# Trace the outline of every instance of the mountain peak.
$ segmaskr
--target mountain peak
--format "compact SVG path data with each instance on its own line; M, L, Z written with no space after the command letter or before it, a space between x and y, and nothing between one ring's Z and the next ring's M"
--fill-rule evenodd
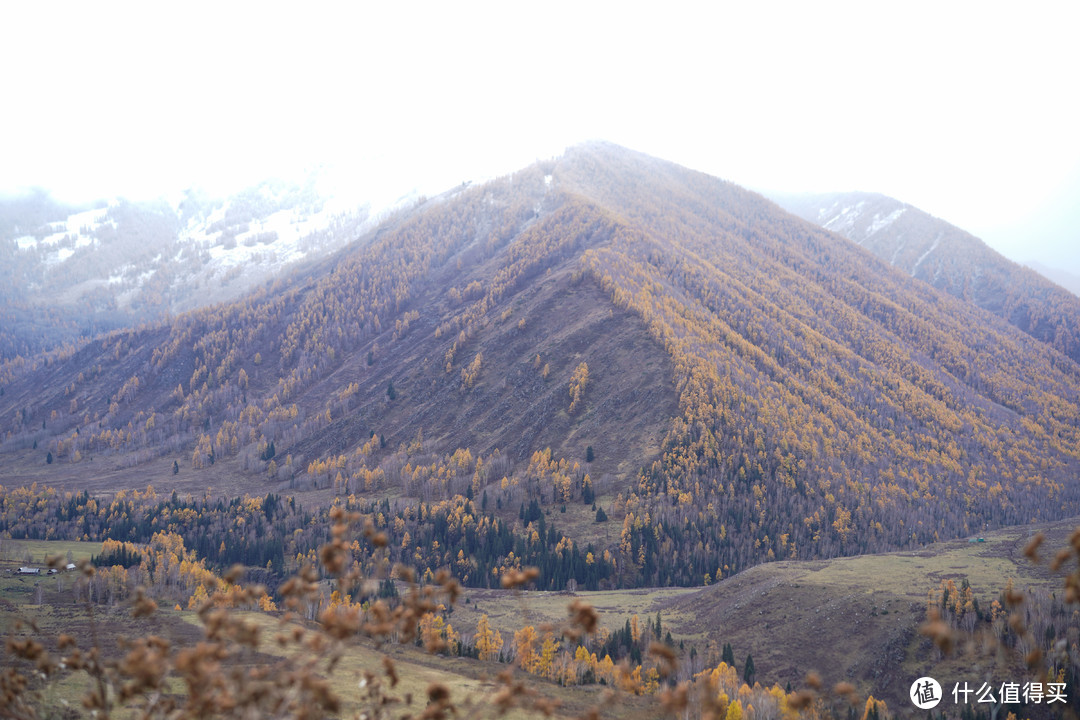
M601 142L570 149L564 157L394 213L361 242L256 294L0 371L0 416L12 421L2 451L19 476L99 491L156 477L179 489L228 488L227 493L285 491L308 503L388 503L406 513L438 503L515 533L537 564L549 563L548 588L558 589L572 576L593 586L691 584L771 559L822 557L916 546L979 528L1080 512L1080 489L1071 480L1080 467L1080 365L1000 319L894 269L855 244L782 211L759 195L718 179ZM573 549L590 547L605 563L576 570ZM596 505L624 531L598 530ZM454 561L440 552L425 558L433 569ZM660 546L679 563L657 563Z

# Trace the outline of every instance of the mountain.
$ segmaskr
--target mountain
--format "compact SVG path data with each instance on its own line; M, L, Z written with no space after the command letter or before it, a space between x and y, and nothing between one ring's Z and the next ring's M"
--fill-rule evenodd
M82 205L62 204L40 190L0 201L0 358L27 356L106 331L115 330L209 304L235 299L295 264L324 256L361 236L386 209L332 193L316 171L297 182L265 181L226 198L214 198L201 191L189 190L173 201L133 202L118 198Z
M835 193L814 195L776 195L772 198L788 211L849 239L889 264L954 296L965 299L1006 320L1024 332L1080 362L1080 297L1064 290L1066 283L1007 259L970 234L907 204L883 195L866 193Z
M767 560L820 558L914 547L999 526L1080 513L1080 365L1009 323L884 263L865 250L735 185L612 145L597 142L486 184L430 199L390 218L361 241L245 297L0 368L1 466L6 487L35 482L101 494L153 483L184 493L288 493L310 508L340 499L373 517L390 536L388 556L432 571L450 565L468 582L483 585L516 562L539 565L547 588L700 584ZM313 532L298 509L296 531Z
M1053 268L1044 264L1034 261L1024 263L1029 267L1053 282L1075 295L1080 296L1080 276L1058 268Z

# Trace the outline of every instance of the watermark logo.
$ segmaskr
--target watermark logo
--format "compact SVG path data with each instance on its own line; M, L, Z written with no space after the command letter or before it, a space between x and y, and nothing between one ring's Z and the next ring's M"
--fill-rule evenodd
M936 707L940 702L942 698L942 689L939 683L932 677L927 676L917 679L911 686L909 695L914 705L920 709L927 710Z

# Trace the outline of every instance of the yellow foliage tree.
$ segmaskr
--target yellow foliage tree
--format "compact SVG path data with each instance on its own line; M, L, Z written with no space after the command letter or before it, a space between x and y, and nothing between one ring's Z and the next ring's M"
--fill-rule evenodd
M514 651L516 660L519 666L524 670L531 673L535 671L539 658L537 654L536 645L538 638L535 628L531 626L526 626L514 634Z
M489 661L493 661L497 660L503 645L503 639L500 633L491 628L488 617L485 613L478 621L474 643L481 660Z
M571 399L571 403L568 411L573 414L583 401L585 388L588 382L588 368L587 363L583 362L577 366L572 375L569 386L569 392Z
M208 594L203 584L199 584L196 588L194 592L190 597L187 605L188 609L196 609L202 605L208 598Z
M553 633L549 631L545 635L536 669L536 674L544 677L551 678L554 676L555 666L555 659L559 646Z

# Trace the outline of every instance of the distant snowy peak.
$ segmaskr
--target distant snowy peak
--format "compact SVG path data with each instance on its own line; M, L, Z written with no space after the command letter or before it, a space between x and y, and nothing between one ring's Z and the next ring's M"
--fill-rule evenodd
M244 265L263 274L335 249L361 235L394 206L373 208L371 203L351 198L322 196L313 190L313 183L299 185L268 181L228 198L210 200L191 190L163 200L163 204L133 204L114 198L96 209L83 210L52 220L12 239L15 251L22 261L57 266L80 256L80 248L111 249L126 262L106 266L99 280L107 287L133 280L138 286L155 275L161 262L180 262L193 251L202 256L198 267L171 279L176 286ZM157 251L151 258L128 257L133 245Z
M838 233L861 245L870 238L888 228L909 210L910 206L885 196L875 195L866 195L859 198L848 196L834 200L831 204L819 208L814 222L829 230Z
M894 198L878 194L862 193L784 196L774 196L774 200L788 211L847 238L892 265L935 284L941 281L946 269L942 263L937 262L946 246L981 242L958 229Z
M1039 340L1052 345L1080 363L1080 299L1062 288L1080 290L1080 280L1061 275L1052 274L1041 268L1043 275L1007 259L967 232L900 201L883 195L864 193L839 193L816 195L773 195L771 199L789 212L847 238L898 270L972 303L998 316Z
M38 352L77 337L234 299L301 263L316 260L362 239L392 213L416 206L418 193L395 194L383 187L375 200L311 175L296 182L266 181L222 199L194 188L157 201L136 203L117 198L83 206L64 206L42 190L24 198L0 199L0 303L20 303L29 319L17 338L0 348L0 356ZM37 327L38 317L48 317L33 308L53 309L72 322L64 326Z

